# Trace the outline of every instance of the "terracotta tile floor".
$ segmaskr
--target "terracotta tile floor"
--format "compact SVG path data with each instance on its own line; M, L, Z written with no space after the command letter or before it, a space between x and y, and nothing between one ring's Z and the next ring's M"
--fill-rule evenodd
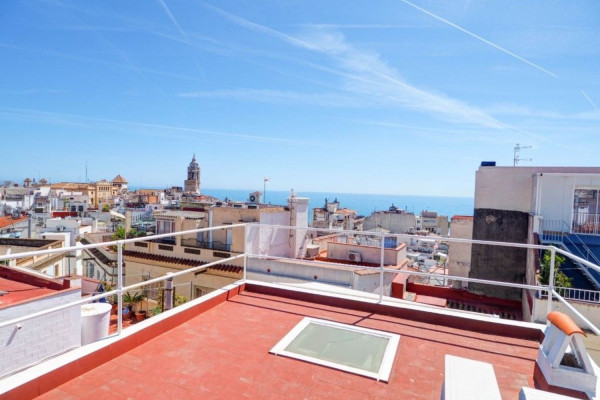
M533 375L538 342L479 333L425 323L249 292L245 292L95 369L78 377L39 397L45 400L64 399L229 399L233 398L282 399L439 399L444 375L444 354L450 354L492 363L504 399L517 399L521 386L533 386ZM271 355L267 352L304 316L328 319L344 323L393 332L402 335L389 383L384 383L352 374L283 357Z

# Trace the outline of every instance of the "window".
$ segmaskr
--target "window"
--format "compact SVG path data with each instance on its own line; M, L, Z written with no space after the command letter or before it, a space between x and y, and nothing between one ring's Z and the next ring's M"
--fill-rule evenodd
M285 356L369 377L388 382L400 337L396 334L333 322L305 317L283 338L269 351L274 354Z
M173 233L174 229L174 221L168 220L157 220L157 234Z
M207 294L215 290L215 289L207 287L201 286L196 286L195 284L194 289L194 298L198 298Z

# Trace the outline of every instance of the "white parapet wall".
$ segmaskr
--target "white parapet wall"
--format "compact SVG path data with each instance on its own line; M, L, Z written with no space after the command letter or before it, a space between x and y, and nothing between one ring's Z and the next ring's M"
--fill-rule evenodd
M18 324L0 328L0 377L13 373L74 348L79 347L81 343L81 308L80 305L24 321ZM63 291L38 299L0 308L0 321L6 321L54 307L76 301L81 299L81 291L77 289Z
M600 326L600 303L589 303L570 301L570 303L575 309L596 326ZM548 301L545 299L534 298L535 304L533 318L532 322L541 323L546 323L547 307ZM552 305L552 311L559 311L570 316L578 326L584 329L588 329L587 325L566 307L562 302L554 301Z

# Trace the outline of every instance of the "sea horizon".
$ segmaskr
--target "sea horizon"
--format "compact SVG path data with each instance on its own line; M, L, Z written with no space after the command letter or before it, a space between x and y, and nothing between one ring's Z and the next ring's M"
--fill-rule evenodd
M370 194L353 193L327 192L294 191L296 196L309 198L309 218L312 218L312 209L323 206L326 198L330 203L337 199L341 207L355 210L359 215L367 216L376 211L386 211L393 205L399 209L416 214L422 211L433 211L450 218L454 215L473 215L474 203L474 198L470 197L437 196L423 195ZM252 190L234 189L217 189L205 188L201 190L202 194L213 196L223 200L227 199L235 201L247 201ZM291 191L267 190L262 200L263 203L277 205L286 205Z

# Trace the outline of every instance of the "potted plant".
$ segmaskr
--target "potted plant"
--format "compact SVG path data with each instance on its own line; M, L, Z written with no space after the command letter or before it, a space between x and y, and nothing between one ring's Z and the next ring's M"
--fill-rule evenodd
M111 314L117 314L118 303L118 299L116 294L105 297L107 303L111 304L112 308L111 310ZM110 283L106 281L102 281L101 284L103 288L102 292L109 292L114 290L114 286L110 284Z
M144 292L138 292L133 293L127 292L123 295L123 303L126 305L123 309L123 318L130 318L134 315L133 312L133 307L140 302L146 298Z
M135 312L135 317L138 322L144 320L146 316L146 311L143 310L139 310Z

